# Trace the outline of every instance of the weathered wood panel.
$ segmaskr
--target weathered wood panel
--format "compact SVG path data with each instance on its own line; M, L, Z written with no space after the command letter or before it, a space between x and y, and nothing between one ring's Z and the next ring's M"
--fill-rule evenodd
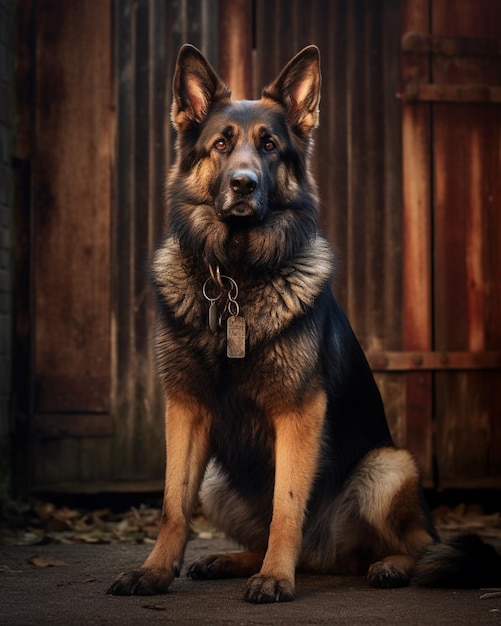
M33 230L32 268L33 302L33 382L32 465L34 485L80 478L79 452L82 447L81 436L108 435L112 432L111 418L110 249L112 126L111 5L108 1L96 4L89 1L69 3L58 0L45 0L34 4L36 100L34 113L33 182L32 210ZM99 468L103 441L94 446L92 467ZM68 434L73 438L65 444Z
M434 283L436 348L442 350L501 351L501 184L501 104L434 103L434 202L435 262ZM498 485L501 472L501 371L442 373L436 375L437 466L440 487L489 486ZM496 39L501 35L501 4L495 0L442 0L433 4L433 33L450 37ZM440 84L501 85L501 54L486 46L481 56L474 47L455 56L433 54L432 70L434 82Z
M219 47L218 64L218 72L227 85L231 85L233 99L252 99L254 95L253 72L253 3L246 0L219 0L219 10L218 14L219 28L219 39L225 43Z
M36 75L36 102L33 213L34 221L34 313L37 321L35 331L35 410L53 412L68 410L106 412L110 405L110 307L109 262L111 163L110 159L111 63L109 32L111 8L109 2L101 2L97 8L92 2L67 3L60 0L48 0L37 4ZM61 402L57 393L58 388L69 396L73 385L76 394L72 408L70 398Z
M431 114L429 104L420 104L403 107L402 131L403 161L403 229L402 233L403 249L403 334L404 348L408 350L432 350L432 258L431 165ZM432 420L433 416L432 395L432 373L419 371L410 373L405 378L405 420L407 445L411 448L423 472L423 477L428 485L432 480ZM403 32L427 32L430 17L428 0L413 0L406 2L403 18ZM402 73L405 81L429 81L429 63L426 56L404 53L402 57Z

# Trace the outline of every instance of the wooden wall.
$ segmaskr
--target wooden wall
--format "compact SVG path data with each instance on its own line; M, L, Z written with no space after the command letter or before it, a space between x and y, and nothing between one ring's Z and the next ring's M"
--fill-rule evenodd
M442 485L460 487L478 484L496 484L501 471L501 386L500 367L501 335L501 59L499 44L501 40L501 4L493 0L452 2L443 0L433 3L431 12L432 32L438 43L446 36L457 42L458 49L451 53L447 48L431 55L431 83L450 89L451 94L432 101L433 134L431 147L433 220L433 348L439 351L465 351L478 361L467 363L463 371L437 372L435 380L435 411L437 444L437 471ZM489 352L497 353L496 370L488 369L479 357ZM492 47L497 38L497 53Z
M32 61L17 77L34 76L35 95L29 114L23 109L23 129L32 133L31 261L29 317L32 372L29 388L31 488L72 491L161 488L164 462L162 405L155 378L151 344L154 313L148 279L148 259L162 232L164 175L172 161L173 134L169 121L172 76L178 48L187 41L197 45L240 95L256 96L295 52L312 42L321 48L323 79L320 126L317 132L314 168L322 201L322 223L339 254L336 290L377 375L396 442L410 447L422 467L427 486L501 486L501 295L500 214L500 104L494 102L501 79L497 41L501 36L500 4L493 0L363 0L345 1L119 0L68 2L61 0L25 0L19 1L24 58ZM467 83L494 87L473 91L485 101L466 102L463 90L443 88Z

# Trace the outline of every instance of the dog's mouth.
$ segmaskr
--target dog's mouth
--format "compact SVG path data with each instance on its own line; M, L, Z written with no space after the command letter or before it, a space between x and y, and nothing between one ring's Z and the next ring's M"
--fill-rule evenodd
M232 229L245 229L262 222L262 212L256 202L252 201L238 200L221 208L217 209L218 218Z
M238 201L230 206L228 212L228 218L233 218L237 219L246 218L252 218L256 216L256 210L253 202L243 201Z

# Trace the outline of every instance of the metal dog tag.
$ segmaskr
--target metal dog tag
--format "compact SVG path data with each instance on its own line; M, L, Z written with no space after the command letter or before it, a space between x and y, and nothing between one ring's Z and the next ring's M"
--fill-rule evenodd
M218 314L215 302L215 300L211 300L209 308L209 322L208 320L210 330L214 333L217 333L219 324L218 319Z
M227 358L244 358L246 350L246 326L245 319L240 316L233 315L227 319Z

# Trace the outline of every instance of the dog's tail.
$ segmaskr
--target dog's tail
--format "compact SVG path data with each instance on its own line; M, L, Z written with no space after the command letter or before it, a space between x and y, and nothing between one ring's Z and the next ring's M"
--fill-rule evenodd
M426 548L416 561L412 578L412 582L420 586L433 587L468 588L496 587L501 586L501 556L492 545L484 542L477 534L463 534L453 539L432 544Z

